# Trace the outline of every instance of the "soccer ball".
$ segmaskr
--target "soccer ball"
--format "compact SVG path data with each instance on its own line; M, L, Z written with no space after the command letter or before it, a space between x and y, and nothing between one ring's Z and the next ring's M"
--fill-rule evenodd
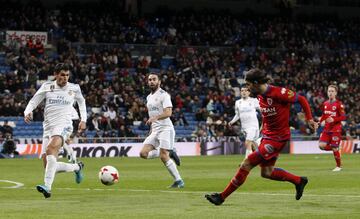
M103 184L108 186L118 182L119 178L119 174L117 169L115 167L111 166L105 166L101 168L99 174L99 178L102 183Z

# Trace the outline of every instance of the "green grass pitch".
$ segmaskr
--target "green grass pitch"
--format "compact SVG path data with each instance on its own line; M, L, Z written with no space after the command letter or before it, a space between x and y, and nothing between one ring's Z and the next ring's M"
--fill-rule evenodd
M332 172L335 162L332 155L281 155L278 161L277 166L296 174L309 177L309 183L305 190L304 195L300 201L295 200L295 188L291 183L272 181L260 177L259 168L255 168L250 174L245 184L229 197L223 205L215 206L209 203L204 197L205 193L222 191L234 174L244 156L226 156L182 157L182 164L179 169L187 186L183 189L172 189L167 188L173 181L159 159L145 160L138 158L84 158L85 167L84 171L85 177L84 181L78 185L74 182L74 173L61 173L56 175L51 199L44 199L42 195L36 191L35 186L43 183L43 171L41 161L36 159L0 159L0 180L16 181L25 184L20 188L4 188L15 185L6 182L0 181L0 218L76 218L179 218L301 218L360 218L360 154L343 155L343 172ZM99 168L106 165L114 165L120 172L120 182L112 186L103 186L98 179Z

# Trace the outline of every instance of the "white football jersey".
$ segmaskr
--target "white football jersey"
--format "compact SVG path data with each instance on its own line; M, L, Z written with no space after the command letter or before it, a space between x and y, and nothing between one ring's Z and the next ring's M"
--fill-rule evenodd
M147 106L149 118L152 117L157 116L163 113L163 108L173 107L172 104L170 96L167 92L160 88L154 93L150 93L146 98L147 102ZM170 130L174 129L172 122L169 117L165 119L156 121L151 124L152 131L166 130Z
M87 118L85 100L81 92L80 86L69 82L63 87L59 87L55 81L50 81L44 83L35 94L29 102L23 114L26 115L33 111L45 98L44 121L44 128L51 125L52 126L59 124L72 124L72 116L74 108L73 105L75 100L78 103L80 112L81 120L86 122Z
M231 122L236 122L239 118L241 122L242 129L253 128L259 129L258 119L257 116L256 109L260 109L259 103L257 99L249 97L250 98L244 99L240 99L235 102L235 115Z
M74 120L79 120L79 116L77 110L73 107L72 106L71 119Z

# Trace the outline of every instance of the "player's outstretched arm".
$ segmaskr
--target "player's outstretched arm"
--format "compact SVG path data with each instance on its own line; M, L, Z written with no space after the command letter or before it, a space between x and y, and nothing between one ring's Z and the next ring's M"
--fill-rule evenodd
M228 123L230 126L234 124L234 123L240 119L240 115L238 111L236 104L235 107L235 114L232 120Z
M310 128L315 132L318 127L318 123L314 121L312 115L310 106L308 102L305 97L304 97L300 95L298 97L298 101L300 104L305 113L305 117L308 124Z
M83 96L79 85L77 85L77 91L75 95L75 99L78 104L79 108L80 115L81 119L82 120L80 121L85 123L85 129L86 127L87 115L86 106L86 102L84 97ZM79 123L79 127L80 129L80 125Z
M44 100L46 91L45 86L45 82L34 95L29 102L26 107L24 113L24 120L26 123L30 123L33 117L33 113L32 113L35 108Z

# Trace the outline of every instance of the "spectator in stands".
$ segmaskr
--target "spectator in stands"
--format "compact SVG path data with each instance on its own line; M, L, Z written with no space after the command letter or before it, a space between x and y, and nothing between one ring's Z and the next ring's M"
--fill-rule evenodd
M35 52L36 56L36 57L40 57L41 58L44 54L44 46L39 38L35 40L37 41L36 42L33 46L36 53Z
M131 138L135 137L138 137L138 135L134 133L131 127L129 126L127 126L126 129L126 137L133 137Z
M141 130L145 131L150 129L150 128L146 123L146 122L148 118L144 117L139 126L138 127L139 130Z
M201 109L207 105L202 103L203 97L211 94L207 99L206 104L212 98L211 111L223 111L230 116L232 112L229 109L235 101L236 89L242 82L243 71L252 66L259 66L271 74L278 85L285 83L291 88L305 93L316 115L320 116L319 106L325 96L322 92L325 81L337 79L344 104L349 111L348 120L360 124L360 118L358 102L360 94L358 85L360 71L359 40L354 30L359 29L360 23L355 20L347 20L343 22L331 21L319 21L289 20L279 17L265 18L252 18L250 23L228 13L209 12L203 11L184 13L180 11L169 18L167 23L161 23L148 19L142 19L140 28L137 23L113 15L111 21L114 28L110 31L108 25L102 25L104 17L111 16L112 11L105 8L112 3L106 3L99 7L81 4L75 15L69 8L62 7L58 15L54 15L45 10L38 12L37 16L32 16L35 11L31 8L19 6L14 9L24 16L11 23L4 23L4 29L22 29L25 22L29 30L53 31L57 47L57 54L50 58L31 57L33 41L27 46L20 48L18 52L11 48L7 48L5 64L11 69L0 75L0 115L13 116L19 115L20 108L15 105L21 94L27 99L33 95L39 79L45 81L56 63L63 60L73 65L74 78L82 87L88 104L92 107L100 107L105 101L113 98L118 107L125 108L125 126L133 125L133 121L141 121L143 115L138 117L133 109L129 111L137 96L144 96L144 76L141 72L148 72L150 67L158 69L169 78L162 83L173 97L180 97L183 112L194 112L196 121L205 121L208 114ZM132 58L132 49L126 47L111 49L96 45L99 49L95 52L89 47L81 47L76 52L69 42L111 42L180 45L174 48L174 59L170 68L161 66L163 53L160 47L148 52L152 60ZM290 124L297 129L303 129L301 118L293 113ZM231 45L231 47L217 49L201 47L193 47L188 45L208 45L212 46ZM5 8L1 8L5 18L15 16ZM9 91L11 97L16 91L16 101L10 102L5 90ZM214 92L223 93L216 104ZM42 114L34 113L34 119L41 121ZM35 22L40 17L51 22ZM103 88L110 88L115 92L104 92ZM89 34L92 27L99 31ZM72 20L68 19L67 14L71 12ZM77 25L77 33L72 29ZM318 38L324 39L321 41L312 40ZM84 55L81 59L77 53ZM105 130L100 123L99 128ZM24 17L30 21L24 22ZM347 36L345 42L342 36ZM212 87L210 93L208 85ZM302 131L306 135L306 128ZM264 34L257 35L258 31ZM181 74L175 75L178 70ZM113 76L107 78L107 74Z
M116 126L116 121L117 115L116 111L115 111L113 106L109 106L107 111L105 112L104 113L104 117L106 118L107 122L107 128L108 126L110 130L115 129L117 125Z
M11 138L12 138L11 135L12 137L13 135L13 129L9 124L8 120L4 120L4 123L2 127L2 131L4 135L8 135L6 134L10 135L10 137Z
M5 140L2 146L2 149L0 154L0 158L13 158L19 156L19 152L16 151L16 144L14 140L12 139L12 135L10 133L6 133L5 136Z
M30 36L27 40L26 44L26 48L30 51L31 54L35 54L33 53L34 49L34 41L32 36Z
M174 112L171 117L173 122L175 126L187 126L189 125L186 119L184 114L181 110L180 108L175 108Z
M200 108L196 111L195 116L196 121L206 121L209 113L208 112L205 108Z

